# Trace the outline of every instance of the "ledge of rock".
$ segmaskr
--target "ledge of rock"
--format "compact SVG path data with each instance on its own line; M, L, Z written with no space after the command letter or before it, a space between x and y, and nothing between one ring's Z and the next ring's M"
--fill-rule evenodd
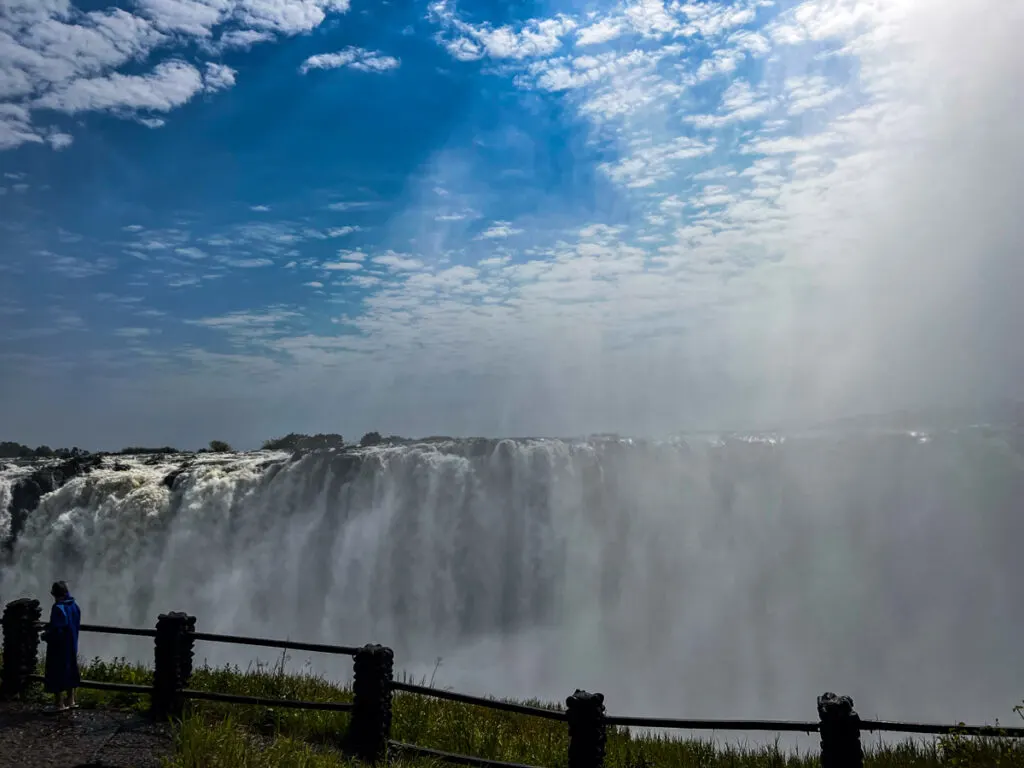
M96 455L71 458L57 464L52 464L39 468L26 477L20 479L12 486L10 503L11 525L9 538L3 543L8 549L12 546L23 529L29 514L35 510L43 496L56 490L75 477L87 473L103 465L103 456Z

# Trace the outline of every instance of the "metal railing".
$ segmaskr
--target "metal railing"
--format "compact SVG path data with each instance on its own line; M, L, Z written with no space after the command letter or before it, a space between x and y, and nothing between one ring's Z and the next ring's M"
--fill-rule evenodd
M154 629L82 624L79 631L117 635L155 638L154 684L149 686L82 679L79 688L151 696L154 713L181 718L184 701L193 700L256 706L350 713L344 740L348 753L373 763L388 753L439 759L452 764L490 768L532 768L536 767L452 753L393 740L390 735L392 696L395 692L429 697L569 724L569 768L601 768L609 729L628 728L819 733L824 763L828 754L847 766L863 766L861 732L899 732L916 734L1024 738L1024 729L990 726L933 724L859 719L849 698L825 694L817 700L819 721L684 719L611 715L605 712L603 695L578 691L566 699L566 709L547 708L482 697L394 680L392 650L377 645L347 646L250 637L195 631L195 618L181 613L161 614ZM199 690L188 687L192 671L193 645L199 641L352 656L354 660L353 701L300 701ZM0 671L0 696L10 697L22 694L30 684L44 681L37 673L40 631L44 628L38 601L23 598L6 605L3 615L3 665Z

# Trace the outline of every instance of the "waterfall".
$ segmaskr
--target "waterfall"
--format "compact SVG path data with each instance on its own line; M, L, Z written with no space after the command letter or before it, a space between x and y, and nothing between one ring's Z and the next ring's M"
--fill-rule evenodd
M863 717L1008 722L1024 694L1024 665L1019 663L1024 611L1018 592L1024 580L1024 457L998 431L960 430L929 435L898 433L812 435L781 440L504 440L448 441L298 455L267 453L188 457L186 470L169 479L184 457L112 459L44 496L0 562L0 599L29 595L45 600L51 580L67 579L88 622L151 627L160 611L188 610L206 630L343 644L384 643L396 649L396 667L427 676L441 658L436 683L475 693L561 699L578 687L605 692L611 713L691 717L814 719L814 697L827 689L852 695ZM153 649L141 640L83 634L84 655L128 654L150 662ZM202 644L198 657L247 664L255 649ZM0 474L0 536L9 534L12 472ZM328 659L311 658L314 667L337 672Z

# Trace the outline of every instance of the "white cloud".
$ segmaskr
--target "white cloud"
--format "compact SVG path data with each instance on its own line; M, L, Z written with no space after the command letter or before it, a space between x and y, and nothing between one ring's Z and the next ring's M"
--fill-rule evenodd
M367 209L376 207L380 204L372 201L346 201L329 204L327 207L329 210L342 212Z
M328 261L321 264L321 268L335 271L342 270L353 270L363 268L359 261L366 261L367 255L359 251L351 251L344 248L338 251L338 255L339 261Z
M13 148L27 142L40 143L44 141L43 137L32 127L28 110L18 105L0 103L0 150Z
M341 227L329 228L326 233L329 238L333 238L342 237L362 230L362 228L358 226L345 226Z
M48 251L42 251L39 255L46 259L50 270L66 278L77 279L89 278L111 270L116 265L116 261L108 257L103 257L95 259L88 259L80 257L56 254Z
M59 86L77 78L94 76L104 71L143 57L155 47L165 42L166 38L145 20L120 9L111 9L80 14L58 13L24 27L13 24L0 12L0 68L8 83L8 95L27 95L49 86ZM10 83L19 80L19 73L31 82L30 88L11 94Z
M626 32L626 26L621 20L606 18L577 31L576 46L598 45L616 39Z
M214 26L222 22L231 9L233 4L230 0L138 0L138 7L142 14L160 31L170 33L182 33L197 37L209 37Z
M449 0L439 0L430 6L430 15L452 33L451 37L442 33L440 39L450 54L460 61L473 61L486 56L497 59L522 59L549 55L561 47L563 38L575 29L576 21L564 16L540 20L529 20L517 30L510 26L494 27L487 25L473 25L459 20Z
M744 80L736 80L724 91L719 109L715 115L688 115L683 119L701 128L718 128L734 122L753 121L764 117L773 107L775 103L772 99L759 94Z
M317 281L311 281L303 284L304 286L319 289L324 287L324 283Z
M838 85L831 83L824 77L820 75L802 75L788 78L785 82L785 87L789 103L788 112L792 115L798 115L810 110L826 106L842 96L844 91Z
M76 80L61 89L55 90L38 99L33 105L37 108L48 108L73 114L77 112L114 109L166 112L187 102L204 87L199 71L189 64L177 59L157 65L149 74L140 76L115 74L103 77Z
M348 281L349 284L365 288L373 287L378 285L383 282L380 278L372 275L353 275Z
M512 227L510 222L504 221L496 221L489 227L479 235L479 238L486 239L502 239L523 233L522 229Z
M372 263L383 266L394 272L399 272L414 271L422 269L424 265L421 260L391 251L371 259Z
M221 263L231 267L248 269L251 268L260 268L270 266L274 263L271 259L263 258L229 259L220 259Z
M254 205L249 207L251 211L258 212L268 212L271 210L269 206L265 205Z
M235 334L248 334L262 336L274 331L276 327L285 324L299 317L299 313L282 307L276 307L261 311L237 311L218 316L183 320L186 324L199 326L224 331Z
M10 100L0 108L0 151L28 142L49 144L55 150L65 149L73 140L68 133L52 128L43 130L35 126L29 111L52 109L72 114L85 111L107 111L119 117L135 119L149 127L159 127L164 122L135 112L167 112L190 101L197 91L215 92L234 86L236 72L224 64L206 63L204 78L193 65L173 59L158 62L148 74L120 72L122 67L147 61L156 51L195 42L209 54L309 31L323 22L329 14L349 11L349 0L136 0L133 13L119 8L84 12L63 1L11 2L0 4L0 99ZM388 61L370 60L363 65L366 69L389 67Z
M703 141L680 135L674 139L658 143L647 137L639 137L631 141L627 155L615 163L604 163L600 167L612 180L629 188L639 188L648 187L671 176L676 173L681 162L703 157L714 151L715 145L714 141Z
M664 0L635 0L625 6L624 14L633 29L642 35L650 37L655 37L676 32L682 25L679 16L667 9Z
M434 220L438 222L452 222L463 221L469 219L476 218L480 215L477 212L470 209L467 209L462 211L440 214L435 215Z
M236 0L235 16L244 27L291 35L309 31L319 26L325 20L327 13L346 13L350 8L350 0Z
M304 74L314 69L332 69L346 67L365 72L374 72L379 73L398 68L401 64L399 59L378 52L351 46L340 52L314 55L305 60L299 70Z
M214 92L230 88L235 85L235 77L237 73L234 69L222 64L211 62L207 62L204 78L204 90L208 92Z
M241 49L246 50L258 43L271 41L275 38L272 33L264 31L248 30L231 30L222 34L218 39L216 45L212 47L215 50L222 50Z
M702 82L721 75L725 75L734 72L743 59L744 53L737 49L724 48L716 50L712 56L702 61L694 76L697 82Z
M146 337L153 334L153 329L142 327L122 327L115 330L114 332L116 336L129 339Z
M54 149L59 151L68 147L73 143L73 138L70 134L59 132L52 132L47 136L47 140Z

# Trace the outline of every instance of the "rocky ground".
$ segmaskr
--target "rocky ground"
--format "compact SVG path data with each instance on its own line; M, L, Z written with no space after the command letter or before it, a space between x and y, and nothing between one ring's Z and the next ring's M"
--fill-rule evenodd
M155 724L138 714L106 710L78 710L71 714L58 715L46 713L40 704L0 703L0 768L158 768L163 756L169 756L174 751L169 727Z

